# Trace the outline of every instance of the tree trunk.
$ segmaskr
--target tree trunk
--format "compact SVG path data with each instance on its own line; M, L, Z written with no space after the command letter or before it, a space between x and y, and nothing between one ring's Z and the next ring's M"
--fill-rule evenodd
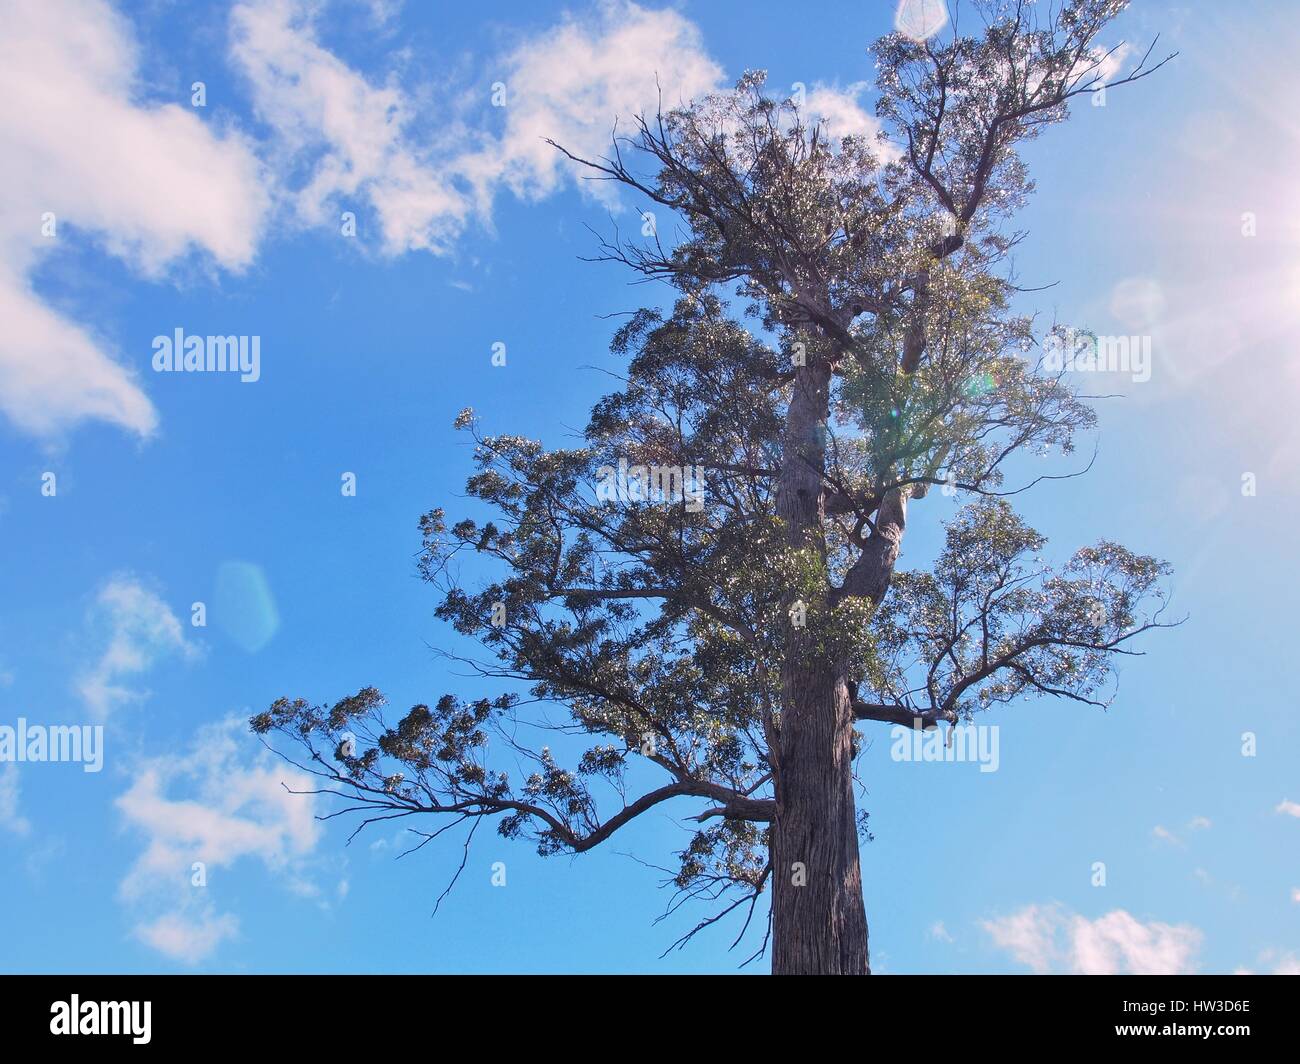
M852 780L852 708L844 671L819 648L816 631L790 623L781 670L782 704L775 788L777 809L772 828L772 974L869 974L867 927L862 893ZM830 364L816 359L798 370L787 415L776 503L789 547L808 550L825 562L824 501L825 435L829 409ZM823 615L830 603L824 592L817 601L804 603L809 615Z
M825 671L795 667L790 671L781 726L781 781L772 841L773 974L869 974L868 935L862 890L852 777L852 713L848 688L843 679Z

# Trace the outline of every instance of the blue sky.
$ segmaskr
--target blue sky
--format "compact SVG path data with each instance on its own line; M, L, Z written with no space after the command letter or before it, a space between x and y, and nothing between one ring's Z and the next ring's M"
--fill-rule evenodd
M358 3L76 4L17 4L0 52L0 307L0 723L103 724L104 770L61 764L0 765L0 969L14 971L727 972L744 957L725 928L659 960L700 911L653 924L668 900L653 869L685 842L687 807L662 808L590 855L546 859L481 829L456 891L430 915L461 854L457 839L396 862L402 833L313 821L327 806L282 791L284 775L243 723L281 694L325 703L373 683L398 710L447 692L491 693L434 656L452 638L415 573L418 515L437 504L459 513L471 455L452 418L473 405L487 428L568 443L619 365L606 350L620 312L667 296L610 266L580 262L612 211L631 225L638 203L578 184L539 136L599 152L615 114L653 103L654 75L689 96L761 66L781 89L800 81L841 132L871 119L869 42L892 27L894 3L607 5ZM1103 333L1152 337L1151 380L1106 375L1096 464L1085 478L1043 484L1017 501L1058 558L1104 535L1173 563L1174 610L1189 622L1146 642L1147 657L1127 662L1110 712L1034 700L1000 711L1000 768L892 763L884 725L859 767L875 837L862 851L873 966L884 972L1300 970L1300 779L1291 648L1300 376L1293 357L1300 316L1300 130L1288 4L1205 12L1200 5L1137 3L1110 36L1182 54L1154 77L1082 107L1026 150L1039 190L1018 223L1030 233L1016 261L1029 309ZM261 378L152 372L152 342L180 326L188 333L260 336ZM954 502L937 494L914 508L902 565L925 566ZM191 885L193 861L207 864L206 886ZM506 887L490 884L495 861L507 865Z

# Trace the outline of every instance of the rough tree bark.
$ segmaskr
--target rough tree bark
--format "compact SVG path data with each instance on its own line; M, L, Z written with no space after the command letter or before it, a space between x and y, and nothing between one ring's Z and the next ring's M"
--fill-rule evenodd
M781 732L781 772L772 844L773 876L772 974L869 974L868 933L861 881L852 779L852 714L847 684L822 662L798 662L783 679L785 700Z
M782 699L779 766L776 776L776 812L772 827L772 974L869 974L868 933L861 883L852 771L853 713L844 666L818 649L813 632L790 625L781 675ZM831 369L828 362L819 361L798 369L786 422L784 452L776 503L790 547L807 547L825 558L823 478ZM826 601L805 603L810 613L826 609Z

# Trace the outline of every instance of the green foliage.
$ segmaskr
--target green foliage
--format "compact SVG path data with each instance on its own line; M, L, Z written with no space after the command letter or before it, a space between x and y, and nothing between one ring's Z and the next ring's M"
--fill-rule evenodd
M1052 695L1097 704L1131 638L1160 625L1162 563L1105 541L1052 570L1037 558L1045 542L999 497L1010 457L1054 449L1067 455L1096 418L1060 375L1043 372L1031 320L1014 313L1006 257L1020 238L1004 222L1032 189L1016 147L1066 115L1068 99L1095 86L1099 32L1124 5L1110 0L1071 0L1034 22L1035 5L983 3L981 36L920 44L893 33L874 47L886 140L833 139L792 101L767 95L762 72L747 72L735 88L642 122L606 159L586 164L681 219L676 244L606 242L605 255L674 286L672 307L640 309L615 334L611 350L627 362L625 385L596 403L580 446L557 450L517 435L486 435L468 408L454 422L476 443L466 493L493 518L451 521L437 508L420 518L419 574L440 592L437 616L484 651L465 663L504 692L468 702L449 694L387 726L380 694L370 687L328 709L282 698L252 719L253 730L296 742L308 768L379 817L436 814L461 822L491 816L502 836L533 839L540 853L583 852L658 803L685 796L707 805L670 881L683 896L717 898L733 888L752 904L767 882L786 685L796 666L829 674L876 721L916 713L951 722L1023 695ZM948 527L946 546L932 571L891 573L907 520L916 520L929 486L948 482L973 500ZM705 506L677 498L603 498L597 485L617 466L706 471ZM564 755L527 745L524 724L564 733ZM470 587L459 576L466 557L486 579ZM883 581L857 580L868 562Z

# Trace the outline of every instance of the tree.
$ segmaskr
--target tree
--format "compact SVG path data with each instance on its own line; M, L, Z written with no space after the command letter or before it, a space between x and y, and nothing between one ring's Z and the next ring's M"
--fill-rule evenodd
M1067 114L1070 99L1099 91L1112 56L1097 39L1125 4L1117 0L1068 0L1044 19L1038 4L976 2L979 33L942 44L891 34L875 44L882 139L832 138L793 101L772 99L759 72L746 74L733 90L639 120L603 160L576 159L595 178L615 181L680 220L675 241L604 239L600 256L673 286L671 310L641 309L617 332L612 349L629 360L625 386L596 404L581 448L552 450L518 436L484 434L470 410L457 421L477 442L469 492L498 516L449 524L439 508L422 517L421 574L442 592L438 615L491 653L471 662L482 677L513 681L498 697L467 701L450 694L386 724L381 693L370 687L329 707L281 698L251 724L294 742L300 763L365 824L395 818L427 818L417 849L451 828L493 818L501 835L534 839L541 854L586 852L647 811L682 798L695 801L698 828L679 855L673 903L704 897L715 904L681 941L737 909L742 935L770 890L766 947L775 973L869 973L868 937L858 860L865 819L855 806L856 722L951 728L1020 695L1046 695L1105 705L1116 658L1162 620L1164 564L1104 541L1053 569L1038 559L1045 540L1018 517L1007 499L1042 478L1003 490L1022 453L1070 452L1095 415L1060 374L1048 371L1033 321L1013 312L1010 217L1032 188L1016 149ZM969 496L932 571L894 573L910 510L937 485ZM522 742L521 724L552 724L544 705L565 707L564 732L596 741L573 763ZM493 560L502 576L475 591L461 586L452 562L464 551ZM487 746L491 733L500 748L535 768L516 780ZM1147 76L1149 52L1114 88Z

